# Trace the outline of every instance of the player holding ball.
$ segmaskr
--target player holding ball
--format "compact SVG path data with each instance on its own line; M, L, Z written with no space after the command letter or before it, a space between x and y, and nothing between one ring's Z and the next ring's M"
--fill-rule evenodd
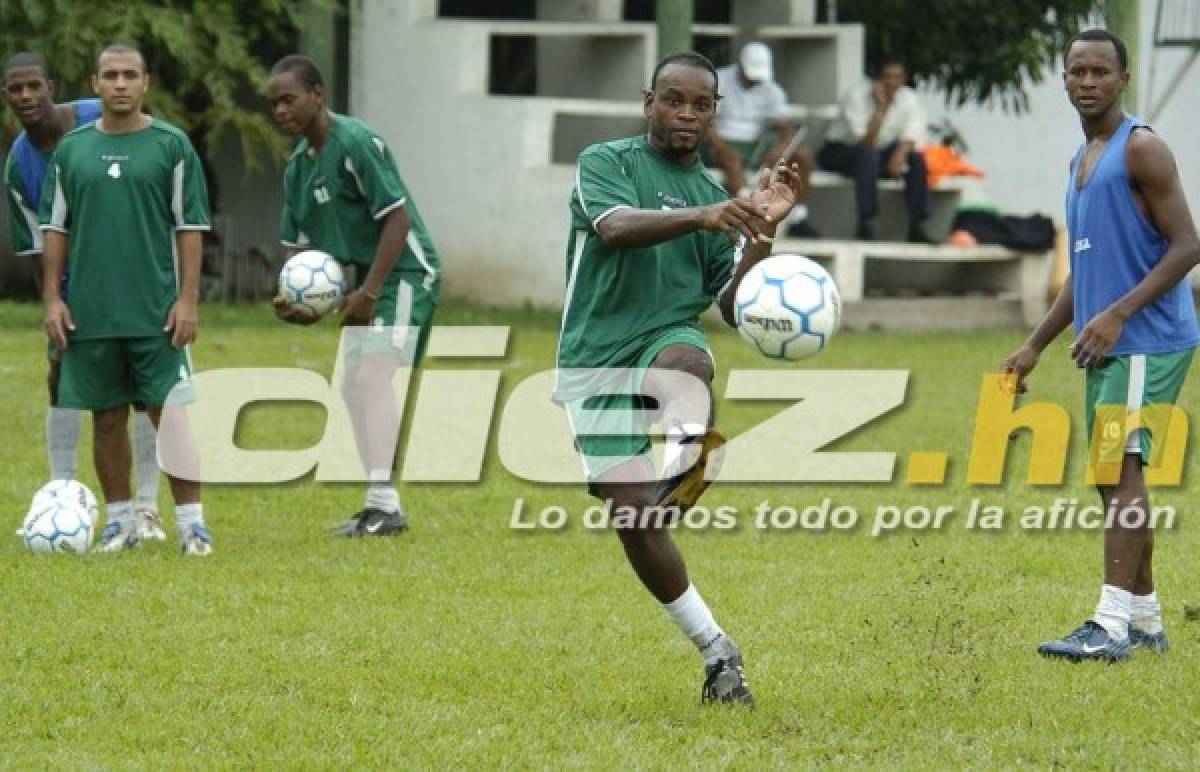
M336 531L346 537L391 535L407 529L407 517L391 479L399 421L391 386L396 368L416 366L424 350L438 296L440 261L423 222L399 174L386 142L356 118L332 113L325 106L323 77L312 60L302 55L288 55L274 65L265 91L277 125L300 140L285 168L281 240L290 253L308 249L319 249L358 270L358 286L341 309L343 374L342 394L349 408L359 455L370 482L363 508ZM311 324L319 318L290 306L283 297L274 298L275 315L291 324Z

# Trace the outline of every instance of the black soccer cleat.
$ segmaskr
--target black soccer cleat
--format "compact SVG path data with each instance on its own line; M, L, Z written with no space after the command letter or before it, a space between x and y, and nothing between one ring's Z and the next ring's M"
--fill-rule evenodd
M741 654L735 650L731 656L720 659L713 664L705 666L705 678L702 689L702 704L711 704L715 703L753 705L753 698L744 674Z
M387 512L374 508L366 508L353 516L350 520L334 529L335 534L344 537L352 538L368 536L381 536L397 534L407 530L408 526L406 514L398 512Z

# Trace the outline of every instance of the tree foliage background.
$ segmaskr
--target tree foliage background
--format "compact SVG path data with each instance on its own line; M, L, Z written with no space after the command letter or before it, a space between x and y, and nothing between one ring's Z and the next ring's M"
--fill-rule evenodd
M281 159L287 147L286 139L276 130L259 97L270 63L294 48L301 3L295 0L99 0L0 0L0 53L5 57L25 49L44 55L55 81L59 101L90 96L95 55L108 43L122 41L138 45L145 55L152 84L145 103L148 111L187 130L205 157L217 148L225 132L233 132L250 167ZM6 140L19 128L11 111L5 111Z
M949 101L958 104L995 101L1005 109L1020 112L1028 108L1028 97L1022 86L1026 77L1033 82L1041 82L1064 44L1101 4L1096 0L838 0L838 22L863 22L868 69L873 72L882 59L897 57L906 62L912 75L930 81L945 93Z

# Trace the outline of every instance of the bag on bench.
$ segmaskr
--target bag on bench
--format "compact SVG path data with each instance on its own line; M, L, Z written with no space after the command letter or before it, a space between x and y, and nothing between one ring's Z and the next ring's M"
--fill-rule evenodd
M1053 247L1055 239L1055 228L1052 220L1046 216L1037 214L1027 216L1001 215L987 210L965 210L957 212L950 231L964 230L970 233L978 243L999 245L1020 251L1046 251Z

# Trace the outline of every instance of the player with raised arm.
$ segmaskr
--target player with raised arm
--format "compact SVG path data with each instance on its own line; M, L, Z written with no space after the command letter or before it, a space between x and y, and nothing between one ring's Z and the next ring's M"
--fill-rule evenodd
M349 295L340 315L344 331L340 354L345 358L343 396L349 408L359 455L370 481L363 508L336 531L346 537L390 535L406 530L409 522L392 479L399 420L391 385L397 368L417 365L428 337L438 296L441 263L424 223L397 170L390 148L378 134L356 118L332 113L325 107L323 78L311 58L290 54L273 65L266 93L277 125L300 139L284 171L284 206L281 225L282 244L291 252L309 248L325 251L342 263L358 268L358 289ZM291 323L309 324L317 320L300 310L290 310L282 297L273 300L276 316Z
M1145 407L1175 403L1200 337L1188 274L1200 260L1200 244L1171 151L1143 120L1124 114L1119 100L1129 78L1124 42L1106 30L1090 29L1073 36L1065 51L1065 90L1081 121L1085 141L1071 161L1066 201L1072 274L1047 315L1017 352L1005 359L1002 370L1015 376L1014 386L1021 392L1043 349L1073 322L1076 337L1069 350L1076 365L1086 371L1085 411L1092 460L1099 465L1112 456L1120 474L1114 485L1098 479L1098 488L1107 512L1121 514L1106 524L1103 585L1096 613L1074 632L1038 647L1040 654L1077 661L1087 659L1122 660L1138 645L1165 652L1167 641L1152 573L1153 539L1143 467L1149 463L1152 444L1160 449L1166 442L1160 431L1147 432Z
M690 52L668 56L657 66L643 103L649 131L644 135L590 146L581 153L570 208L572 229L567 248L567 286L557 357L559 376L554 398L565 406L593 495L606 502L626 556L638 577L678 628L697 645L705 668L702 702L753 702L744 676L741 651L724 632L691 582L683 559L670 535L668 517L686 514L709 483L722 437L713 426L712 381L715 367L697 317L716 300L726 322L732 325L735 290L747 270L769 254L771 239L804 189L797 165L781 165L761 177L753 194L731 199L700 163L697 151L715 116L718 100L716 71L706 57ZM638 402L628 391L614 393L595 383L596 370L635 373L634 393L653 398L668 445L664 480L659 484L650 452L649 426L631 417ZM701 388L679 388L679 377Z
M94 98L59 104L54 103L55 85L41 56L25 51L10 56L4 66L5 98L23 126L11 148L6 162L5 179L9 197L9 231L15 253L33 257L35 283L41 290L43 241L38 225L37 212L47 168L54 150L62 136L72 129L92 122L100 116L100 101ZM46 422L46 441L52 479L76 479L78 447L82 412L59 406L57 396L61 353L52 345L48 345L49 370L47 380L50 404ZM140 404L134 416L137 485L135 502L142 538L165 539L157 509L159 470L156 457L155 428ZM64 294L68 283L64 277Z
M187 398L176 386L190 387L191 366L186 347L197 335L202 231L209 229L207 190L201 164L187 136L176 127L141 112L149 81L143 55L134 47L112 43L98 55L92 84L103 105L100 119L67 134L59 142L45 181L38 217L45 241L43 294L47 334L63 353L58 397L64 406L93 411L94 462L106 502L108 521L100 539L100 551L118 551L137 545L141 538L130 491L131 450L126 426L130 404L143 403L157 428L166 402ZM212 539L204 521L199 482L169 476L183 553L202 556L212 553ZM72 283L65 302L58 290L66 270Z

